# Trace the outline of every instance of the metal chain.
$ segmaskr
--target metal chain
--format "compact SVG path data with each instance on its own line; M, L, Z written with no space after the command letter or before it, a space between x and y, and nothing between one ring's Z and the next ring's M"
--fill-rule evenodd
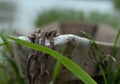
M32 50L32 53L28 56L27 71L27 77L29 81L29 84L35 84L36 80L40 79L39 80L39 84L48 84L50 80L49 71L48 72L48 67L47 63L48 65L48 60L49 54L44 53L40 52L42 54L40 54L42 58L42 61L40 65L39 63L39 59L38 61L39 56L38 55L38 51ZM50 44L49 48L53 49L54 43L54 37L56 37L57 33L57 31L56 30L48 32L42 32L39 30L38 30L32 34L31 35L29 38L30 38L33 43L39 44L43 46L45 46L45 39L48 39L50 43ZM33 68L31 64L32 64L33 60L35 62L34 65L34 71L32 74L31 70L31 66Z

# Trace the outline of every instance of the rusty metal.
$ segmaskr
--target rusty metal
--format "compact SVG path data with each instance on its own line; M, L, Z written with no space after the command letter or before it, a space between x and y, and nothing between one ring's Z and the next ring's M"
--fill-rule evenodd
M44 53L40 52L42 54L40 54L42 58L42 60L41 64L39 64L38 55L37 56L38 52L38 51L33 50L33 52L28 56L27 71L27 77L29 81L29 84L35 84L36 80L40 79L39 80L39 84L48 84L50 80L49 71L48 72L48 67L47 63L48 65L48 60L49 54ZM31 39L31 42L44 46L45 46L45 39L48 39L50 44L49 47L49 48L53 49L54 43L54 38L57 34L56 30L48 32L42 32L39 30L36 31L28 37ZM32 59L34 62L35 60L34 67L31 66ZM31 70L31 67L34 68L34 72L32 74Z

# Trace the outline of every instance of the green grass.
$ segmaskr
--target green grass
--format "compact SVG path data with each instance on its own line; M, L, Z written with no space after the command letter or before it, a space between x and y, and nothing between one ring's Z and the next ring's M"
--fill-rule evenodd
M83 82L86 84L97 84L86 72L71 60L57 52L46 47L31 43L18 39L14 37L8 36L6 36L1 33L0 36L2 38L3 42L4 45L2 46L5 46L9 53L13 55L14 54L10 52L12 51L10 44L8 40L8 38L15 41L15 42L27 47L33 49L44 52L51 55L53 57L58 60L55 68L53 76L51 82L53 84L53 83L58 75L60 68L61 64L62 64L76 76ZM9 66L12 67L16 78L13 80L17 80L18 84L24 84L24 81L23 81L21 76L19 72L19 70L16 64L12 59L7 56L6 57L6 53L4 51L2 55L5 55L3 56L2 57L7 60L5 61L7 62L11 65ZM6 82L3 84L9 84L7 80L7 79L2 82ZM2 69L1 66L0 68ZM3 75L5 75L4 73Z
M89 23L87 22L95 24L104 23L105 23L112 26L112 27L117 28L118 24L119 26L119 21L120 21L116 15L112 14L105 13L93 12L87 14L83 14L85 13L81 11L70 10L66 10L52 9L54 10L45 11L39 15L38 16L34 23L37 28L42 27L42 26L50 24L56 22L85 22Z
M53 73L52 79L50 83L50 84L54 84L54 83L56 79L59 75L59 73L61 69L61 63L58 61L57 60Z
M64 21L66 22L71 21L75 21L84 20L84 13L80 11L68 10L49 10L51 11L46 11L39 15L36 21L35 20L35 24L37 28L45 25L48 24L52 23L57 21L57 22L61 21L59 22Z
M74 74L76 75L74 76L77 76L80 80L86 84L97 84L86 72L71 60L57 52L46 47L31 43L18 39L14 37L7 36L8 38L13 40L18 43L22 45L35 50L44 52L45 53L49 54L56 59L62 64L69 70Z
M111 54L107 55L103 55L99 46L93 39L91 35L89 33L81 32L84 33L91 41L91 47L92 49L91 50L93 51L89 52L89 55L90 57L97 66L101 72L103 77L103 80L101 80L102 84L120 84L120 80L119 82L120 78L119 79L120 75L120 63L114 70L113 67L113 63L116 62L115 58L116 58L118 50L118 48L120 45L120 29L119 29L117 34L116 37L113 48ZM104 60L107 58L109 58L108 63L109 63L107 67L104 62Z
M50 84L54 84L55 79L56 81L57 76L59 76L59 72L61 68L61 64L63 65L74 74L83 82L86 84L97 84L81 67L76 64L71 60L57 52L46 47L35 44L18 39L14 37L8 36L6 36L2 34L0 34L1 39L2 37L3 42L0 47L6 47L6 48L9 53L9 54L13 55L12 50L10 45L10 41L9 43L8 39L14 40L17 43L23 46L25 46L32 49L44 52L51 55L53 57L57 60L56 67L55 65L53 76L51 81ZM99 46L93 39L91 35L87 33L83 32L91 41L91 47L92 51L90 52L88 52L90 57L93 61L98 67L101 72L103 77L102 84L119 84L120 82L120 65L118 65L115 69L111 68L113 67L113 63L115 62L115 58L118 51L118 47L120 43L120 28L117 34L116 39L114 43L113 49L110 55L103 55ZM2 56L5 60L10 66L8 66L12 68L15 75L15 78L13 79L6 78L7 76L5 75L8 75L5 70L6 70L4 64L1 64L0 62L0 76L2 76L2 78L0 78L0 83L5 84L11 84L10 81L11 80L15 81L15 79L18 83L19 84L25 84L24 81L21 76L17 65L16 64L12 59L7 56L6 57L6 52L3 52ZM106 67L105 63L104 65L104 60L107 56L108 57L110 62L110 65Z
M104 63L103 65L102 60L101 58L105 56L102 56L101 51L99 45L92 39L94 39L89 33L83 32L81 33L85 34L91 41L91 52L88 52L88 53L90 57L93 61L98 67L102 74L104 82L102 83L104 84L108 84L107 81L107 79L105 75L104 66L103 67Z
M3 42L4 43L0 45L2 46L5 45L7 49L11 56L12 58L13 56L13 52L9 43L5 36L1 33L0 32L0 36Z
M11 58L13 58L13 52L9 42L6 37L6 36L1 33L0 32L0 36L3 42L0 46L3 47L3 50L1 50L2 56L0 58L1 58L3 59L0 59L1 63L0 62L1 66L0 68L2 72L0 72L1 74L3 71L3 75L0 75L0 76L4 78L1 80L0 79L0 84L16 84L16 83L20 84L24 84L24 81L23 81L21 76L17 65L16 64ZM3 65L2 62L4 59L5 63ZM10 76L9 74L11 73L14 74ZM11 56L8 56L7 52L9 52L9 55Z

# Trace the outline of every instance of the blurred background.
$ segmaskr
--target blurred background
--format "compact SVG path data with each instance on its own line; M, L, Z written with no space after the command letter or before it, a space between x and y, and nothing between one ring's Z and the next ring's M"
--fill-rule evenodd
M45 30L58 29L60 33L64 34L69 33L81 36L84 36L79 34L81 30L87 32L88 32L96 39L94 40L110 43L108 42L113 43L115 39L116 35L118 29L120 29L120 0L0 0L0 32L2 32L8 34L21 35L19 34L25 35L29 34L36 29L39 28L43 29L44 28ZM5 66L5 71L3 66L7 64L3 62L7 61L1 57L3 55L7 57L8 55L9 54L5 55L6 54L6 50L3 49L2 51L0 49L0 77L0 84L17 84L16 78L15 74L12 74L10 70L9 65ZM1 47L4 44L0 44ZM19 83L22 84L24 83Z
M27 34L34 30L36 28L41 27L57 22L80 22L84 23L83 22L87 24L88 23L99 24L103 23L108 25L115 29L118 28L120 20L119 12L120 6L120 0L51 0L53 1L47 0L7 0L0 0L0 31L1 31L9 33L13 32L18 32L23 34Z

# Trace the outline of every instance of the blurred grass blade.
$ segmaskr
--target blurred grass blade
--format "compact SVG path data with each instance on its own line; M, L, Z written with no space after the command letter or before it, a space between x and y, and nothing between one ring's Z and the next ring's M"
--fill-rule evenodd
M61 63L68 69L72 72L82 81L86 84L97 84L85 71L72 61L66 57L62 55L57 52L46 47L35 44L21 40L14 37L8 36L7 35L8 38L13 40L18 43L27 47L33 49L44 52L51 55L51 56L55 58Z
M120 38L120 28L119 30L116 37L114 44L114 46L112 52L112 56L115 57L116 57L117 52L119 44Z
M4 46L5 44L4 43L0 43L0 46Z
M117 55L118 49L120 42L120 28L117 34L115 39L114 44L111 55L114 59ZM109 64L109 74L111 69L112 71L113 62L115 61L111 60ZM115 79L116 78L118 77L116 75L112 77ZM111 74L108 75L111 76ZM113 84L115 82L111 83ZM116 74L115 72L113 73ZM112 80L114 81L116 80Z
M115 59L116 58L111 55L107 55L113 62L117 62L117 60Z
M85 35L86 37L87 35L87 38L91 40L91 42L95 48L96 50L100 51L100 48L99 47L94 40L95 39L91 36L92 35L86 32L81 31L81 33Z
M99 53L100 49L98 45L95 41L92 41L92 43L95 49L96 49Z
M54 82L58 76L61 68L61 64L58 60L55 65L54 71L53 74L52 79L50 84L54 84Z
M104 69L102 66L101 61L100 63L101 59L101 55L100 51L101 53L99 45L95 42L93 37L91 36L92 35L86 32L80 32L86 35L88 39L92 40L91 41L91 45L93 45L90 47L94 48L91 50L95 50L92 52L96 52L97 50L97 53L91 56L89 53L90 57L91 57L95 55L97 56L92 58L94 59L91 59L95 62L96 60L96 66L97 64L100 69L103 77L104 83L105 84L107 84L107 79L105 74ZM98 59L95 58L98 57ZM99 54L99 55L98 56L98 54Z
M79 32L87 36L88 39L93 40L93 38L89 33L82 31Z
M6 57L6 59L10 64L15 72L16 78L18 82L18 84L24 84L24 83L20 75L19 69L18 68L14 61L13 61L9 58Z
M7 39L6 40L6 36L1 33L0 32L0 36L4 43L4 44L12 57L13 57L13 52L9 43Z
M113 76L113 80L111 84L115 84L115 83L120 77L120 67L117 67L119 68L115 70ZM118 82L117 84L119 84Z

